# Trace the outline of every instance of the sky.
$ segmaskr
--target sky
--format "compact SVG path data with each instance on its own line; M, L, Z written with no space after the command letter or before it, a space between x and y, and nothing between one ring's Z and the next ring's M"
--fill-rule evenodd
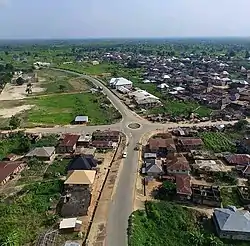
M0 39L32 39L89 38L108 38L167 37L223 37L227 36L234 37L239 36L250 37L250 17L249 13L250 5L250 0L0 0Z

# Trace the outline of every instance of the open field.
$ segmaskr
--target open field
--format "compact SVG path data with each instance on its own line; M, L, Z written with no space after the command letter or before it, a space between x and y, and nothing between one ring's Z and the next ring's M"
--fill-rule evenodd
M89 125L105 124L109 124L120 118L119 114L111 105L108 99L104 95L100 94L82 93L77 94L64 94L52 95L44 97L29 98L25 101L30 105L36 105L30 111L26 111L23 115L24 122L30 123L34 125L37 124L44 124L61 125L70 124L74 119L78 115L89 115ZM105 103L106 106L102 107L101 103Z
M46 93L56 93L82 91L88 91L91 87L91 83L90 83L82 78L80 78L77 76L60 71L57 71L48 69L38 70L38 77L41 84L41 87L43 87Z
M33 94L28 96L25 92L26 88L26 84L19 86L9 84L8 83L0 97L1 102L0 109L0 116L2 119L0 125L1 128L6 128L8 124L8 119L13 115L19 116L22 120L22 126L56 125L69 124L73 121L76 115L89 115L90 124L110 124L119 118L119 113L112 107L110 102L106 97L101 94L95 94L87 93L92 86L91 83L77 76L69 75L64 72L46 69L44 70L39 70L38 75L39 81L33 84L32 88Z

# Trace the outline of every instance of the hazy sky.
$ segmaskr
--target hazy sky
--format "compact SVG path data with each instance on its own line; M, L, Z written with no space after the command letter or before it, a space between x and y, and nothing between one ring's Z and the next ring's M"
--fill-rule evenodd
M88 38L92 37L96 38L103 37L171 37L194 36L250 36L250 17L249 13L250 5L250 0L0 0L0 38Z

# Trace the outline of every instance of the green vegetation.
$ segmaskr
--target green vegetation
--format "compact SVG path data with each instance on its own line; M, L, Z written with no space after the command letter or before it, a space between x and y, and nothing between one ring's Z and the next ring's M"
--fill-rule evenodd
M203 132L205 133L201 133L200 136L204 142L206 147L211 150L212 150L217 153L222 152L232 152L232 153L236 152L236 147L234 143L229 139L228 139L226 134L222 133L214 132Z
M173 183L169 181L165 181L162 183L163 184L159 186L156 191L157 192L156 197L157 198L161 200L169 200L173 199L173 198L176 193L176 184Z
M45 228L54 224L57 219L57 217L53 210L50 209L59 199L62 188L62 181L55 180L57 181L52 181L32 184L27 186L21 191L22 195L20 194L15 196L11 198L11 201L5 202L0 203L0 245L11 245L15 246L22 245L33 242L36 238L38 234L42 232ZM50 210L51 213L48 213L48 210Z
M34 147L45 147L56 146L58 143L58 137L60 137L56 134L52 134L48 135L42 136L43 137L36 142L31 145Z
M21 121L21 119L16 116L13 115L10 119L9 121L9 125L11 129L15 129L19 127L20 127Z
M236 208L242 207L242 204L240 200L239 195L237 191L237 187L224 187L220 189L221 193L222 203L223 207L224 207L232 205L238 207Z
M215 183L219 184L236 185L237 183L237 176L234 172L230 171L226 172L213 172L211 175L211 177Z
M2 159L11 153L18 154L24 154L28 152L31 147L31 143L28 137L27 137L21 132L17 132L19 133L12 133L9 138L3 139L0 140L0 159Z
M167 202L146 202L146 211L135 211L131 216L129 222L128 236L129 246L184 246L188 245L198 246L225 245L218 238L204 231L199 225L199 218L203 216L198 212L184 207Z
M67 174L67 170L66 169L70 161L70 159L62 159L60 160L56 160L50 165L46 171L45 175L44 173L44 178L49 179L57 178L61 176L65 176Z
M41 181L43 178L44 173L47 168L48 168L48 164L35 158L31 158L27 163L28 167L28 169L26 169L21 172L21 176L18 180L17 183L20 184L26 184L33 183L37 181Z
M61 125L70 124L74 119L78 115L85 115L89 116L89 124L93 125L104 124L110 124L119 119L120 117L119 112L112 107L110 101L102 94L80 93L78 94L65 94L54 95L43 97L39 97L27 99L27 103L37 105L25 114L24 119L27 123L40 124L50 124L52 125L57 124Z
M41 82L41 86L45 88L46 92L46 94L51 93L59 93L87 91L91 88L91 83L75 75L70 74L60 71L53 70L49 69L43 69L38 71L38 78L39 78ZM40 94L44 94L44 91L43 93Z

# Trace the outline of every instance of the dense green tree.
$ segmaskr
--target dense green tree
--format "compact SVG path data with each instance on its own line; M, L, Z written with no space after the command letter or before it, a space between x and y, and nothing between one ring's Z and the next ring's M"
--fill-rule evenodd
M15 129L19 127L20 127L21 121L21 119L14 115L10 118L9 123L9 127L10 125L11 129Z

